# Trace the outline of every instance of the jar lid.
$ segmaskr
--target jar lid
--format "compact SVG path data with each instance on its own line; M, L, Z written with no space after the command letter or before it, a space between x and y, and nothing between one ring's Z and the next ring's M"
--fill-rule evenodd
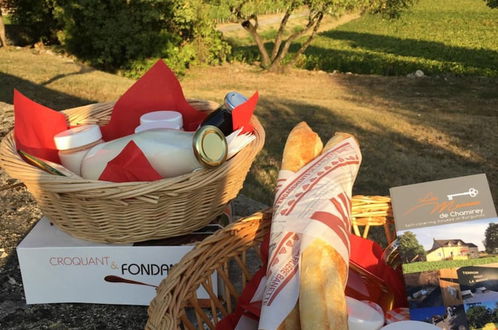
M101 139L102 137L101 131L99 125L82 125L60 132L54 136L54 140L57 150L66 150L81 147L95 142Z
M196 157L199 162L207 167L215 167L221 165L226 160L227 154L227 143L224 135L218 127L210 125L206 125L199 128L193 136L193 149Z
M230 92L226 94L225 99L224 101L226 106L231 110L244 103L247 101L247 98L241 94L236 92Z
M183 127L183 123L182 114L176 111L155 111L144 114L140 118L140 125L146 125L154 123L160 125L161 128L169 128L180 129Z

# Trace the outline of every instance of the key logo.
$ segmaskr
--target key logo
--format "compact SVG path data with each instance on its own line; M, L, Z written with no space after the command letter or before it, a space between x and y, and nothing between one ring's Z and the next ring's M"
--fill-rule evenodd
M447 195L447 197L449 201L452 201L454 197L463 196L469 196L473 198L477 196L478 194L478 190L474 188L470 188L468 191L460 193L453 194Z

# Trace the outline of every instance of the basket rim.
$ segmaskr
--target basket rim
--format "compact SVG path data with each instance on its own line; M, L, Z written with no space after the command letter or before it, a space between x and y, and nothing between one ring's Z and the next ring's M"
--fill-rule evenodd
M152 192L160 190L166 192L170 191L173 196L185 190L190 190L189 186L200 181L203 184L208 184L216 179L225 172L236 166L238 162L242 161L246 158L251 158L262 149L265 139L265 132L256 115L252 115L251 119L256 139L234 156L216 168L204 168L182 175L174 177L161 179L154 181L140 181L116 183L107 181L79 179L53 175L27 163L22 159L15 148L14 129L5 135L0 144L0 164L10 176L15 177L21 181L27 183L22 178L11 174L20 168L31 177L35 178L37 183L54 192L82 192L96 190L100 191L99 197L103 197L100 190L105 190L110 192L114 190L111 194L122 193L127 190L135 190L141 186L144 186L144 193ZM60 111L69 117L72 112L91 107L100 107L112 109L115 102L101 102L68 109ZM188 102L204 102L212 105L216 104L215 102L196 99L189 99Z

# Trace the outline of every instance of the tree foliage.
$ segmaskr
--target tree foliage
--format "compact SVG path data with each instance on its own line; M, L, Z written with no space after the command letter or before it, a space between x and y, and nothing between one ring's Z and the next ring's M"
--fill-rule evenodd
M9 12L12 23L21 26L29 39L27 42L34 43L41 41L47 44L52 44L57 42L57 33L62 27L53 15L55 4L55 0L3 0L1 6Z
M417 258L420 259L424 259L426 254L426 253L422 245L418 241L415 234L412 232L408 231L399 237L399 252L403 263L409 263L413 261Z
M491 8L498 8L498 0L484 0L487 6Z
M250 35L256 44L261 58L261 67L271 71L279 71L288 66L294 65L310 44L316 35L325 16L330 15L339 17L349 12L357 11L377 13L392 17L398 16L401 10L410 6L415 0L292 0L281 3L283 15L276 35L272 44L266 44L258 30L259 26L259 14L256 9L269 0L211 0L212 5L229 8L232 15ZM307 23L300 29L289 31L288 24L291 15L302 9L307 10ZM303 38L297 51L288 58L290 46L297 41Z
M496 249L498 249L498 223L489 223L489 224L485 232L485 239L483 243L484 243L485 249L487 253L496 253Z
M95 67L109 71L125 70L129 73L139 75L153 62L158 58L164 58L174 71L180 72L193 62L216 63L225 60L230 48L221 38L221 33L215 30L215 23L206 16L207 5L200 0L111 0L107 1L93 0L5 0L9 5L13 22L24 26L29 30L33 43L41 40L46 43L60 43L66 51Z
M466 312L467 319L469 327L478 328L483 328L486 324L494 321L494 314L492 310L483 306L471 306Z

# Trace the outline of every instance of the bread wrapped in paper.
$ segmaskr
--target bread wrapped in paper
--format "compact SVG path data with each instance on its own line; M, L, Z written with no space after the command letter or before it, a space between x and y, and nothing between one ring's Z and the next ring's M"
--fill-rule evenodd
M346 302L344 292L348 270L347 263L344 259L344 249L339 253L328 240L317 238L311 240L300 253L299 286L299 299L277 328L282 330L313 329L347 329L347 317ZM327 143L324 148L320 137L304 122L300 122L290 133L284 149L281 171L286 176L290 176L289 172L296 173L320 155L324 154L352 136L346 133L336 133ZM276 198L276 205L279 206ZM283 184L284 187L288 182Z
M293 128L289 134L284 148L282 160L281 170L286 171L296 172L311 161L322 152L323 144L319 135L312 130L306 122L301 122ZM299 303L296 303L293 309L286 318L283 323L279 326L278 330L301 330L300 321Z
M347 139L348 138L354 138L357 144L358 142L354 136L348 133L341 132L337 132L329 139L324 147L322 152L325 152L333 148L339 144L341 142Z
M299 303L301 329L306 330L337 329L347 329L348 325L347 310L346 301L344 292L347 278L347 265L331 245L320 239L316 239L302 252L301 259Z
M326 241L319 239L315 239L302 253L301 258L299 306L300 311L301 327L304 330L333 329L347 329L348 325L347 316L347 306L344 292L347 280L348 266L334 248ZM332 149L345 140L353 136L347 133L338 132L326 144L322 151L325 152Z

